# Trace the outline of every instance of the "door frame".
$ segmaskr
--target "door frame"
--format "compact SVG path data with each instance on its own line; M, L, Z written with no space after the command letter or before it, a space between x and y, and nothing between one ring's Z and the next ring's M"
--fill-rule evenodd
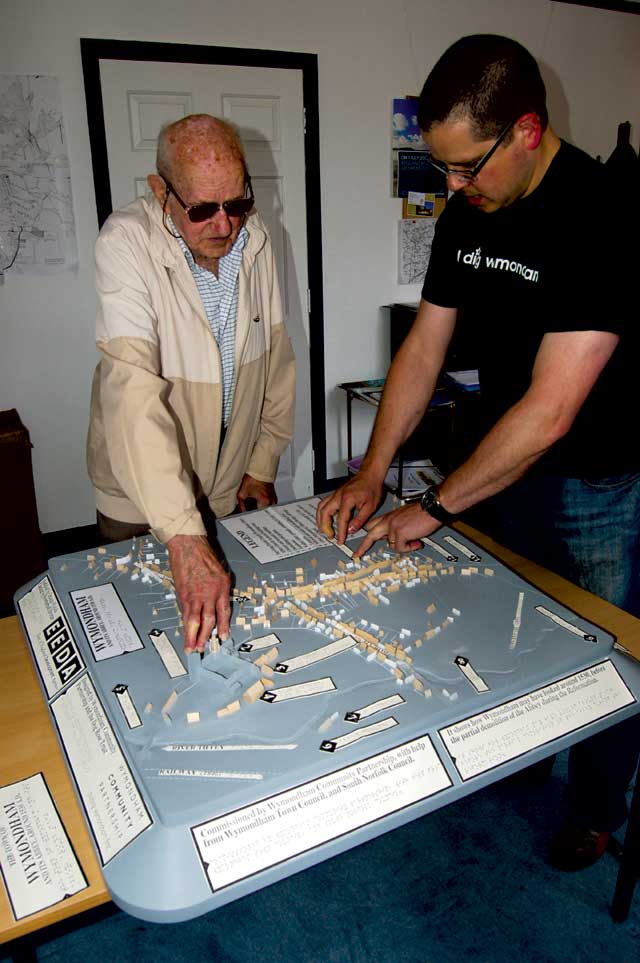
M113 210L100 72L100 60L120 60L242 66L300 70L302 74L305 131L304 142L306 210L307 214L307 261L309 292L309 339L311 426L313 457L313 484L315 494L327 489L326 458L326 425L325 404L323 296L318 78L318 57L314 54L244 48L87 38L81 38L80 42L98 222L100 228ZM304 302L305 292L300 293Z

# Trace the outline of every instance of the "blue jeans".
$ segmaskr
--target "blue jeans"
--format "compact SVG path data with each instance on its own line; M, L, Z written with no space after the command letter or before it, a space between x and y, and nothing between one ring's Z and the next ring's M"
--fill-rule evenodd
M608 477L579 479L530 474L491 501L489 522L491 533L501 543L636 616L640 616L640 472Z
M499 542L636 616L640 616L640 471L615 476L583 479L540 475L533 472L486 504L487 518L480 523ZM623 824L627 814L625 793L636 769L640 747L640 713L572 747L569 760L568 817L573 824L609 832Z

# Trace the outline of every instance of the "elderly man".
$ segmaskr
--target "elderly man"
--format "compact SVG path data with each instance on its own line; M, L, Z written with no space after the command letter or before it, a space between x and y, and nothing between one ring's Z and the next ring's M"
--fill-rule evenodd
M369 518L380 500L385 473L397 449L420 421L435 387L460 307L479 333L481 390L488 417L487 432L471 456L419 502L373 520L357 555L382 537L400 552L418 548L419 540L473 505L492 498L495 520L492 532L501 541L634 614L640 614L640 452L625 420L636 407L637 314L631 295L632 268L627 206L615 199L601 210L596 231L589 198L606 197L609 184L600 164L558 137L548 123L545 88L534 57L518 43L503 36L479 35L461 38L443 54L425 82L419 104L419 121L436 166L446 175L453 196L439 220L417 320L390 369L370 445L358 476L320 504L317 523L325 529L337 513L339 541ZM603 853L610 832L625 822L625 790L638 762L638 716L573 748L570 759L569 821L554 843L550 857L556 867L570 870L589 865Z
M280 456L292 436L295 377L294 360L284 323L273 250L263 222L255 211L251 183L239 137L228 123L207 115L191 115L163 129L158 140L157 173L147 177L153 198L138 200L109 216L96 243L97 342L101 357L93 382L88 450L89 473L94 486L99 528L105 541L114 541L152 531L167 547L183 618L185 649L202 651L215 625L221 638L229 634L230 576L207 539L206 519L252 506L265 507L277 501L273 484Z

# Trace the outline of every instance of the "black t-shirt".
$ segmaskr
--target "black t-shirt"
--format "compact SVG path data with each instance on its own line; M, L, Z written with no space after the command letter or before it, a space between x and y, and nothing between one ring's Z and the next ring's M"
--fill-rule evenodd
M578 149L563 141L540 184L530 195L490 214L474 208L460 195L452 197L438 221L430 262L422 293L425 300L444 307L463 307L466 326L473 328L477 345L483 405L490 425L523 396L529 386L536 354L545 333L587 330L614 332L620 336L619 344L568 432L539 463L541 469L570 476L607 475L640 468L640 448L633 425L638 401L633 381L638 358L637 313L631 305L631 263L637 228L632 217L632 205L621 196L623 186L609 183L603 166Z

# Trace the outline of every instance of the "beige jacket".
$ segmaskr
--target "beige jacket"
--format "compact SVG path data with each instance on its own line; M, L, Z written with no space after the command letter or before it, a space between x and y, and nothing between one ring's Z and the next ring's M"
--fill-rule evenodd
M295 381L295 362L283 319L277 275L270 239L257 213L247 217L248 237L240 270L235 363L236 387L225 443L219 452L222 401L221 364L217 344L211 332L193 276L179 246L162 225L162 212L156 201L140 199L108 217L96 243L96 284L98 296L97 344L102 356L93 379L87 461L99 512L123 522L147 523L163 543L176 534L204 534L205 529L195 503L195 492L202 490L217 517L231 513L236 505L236 493L245 472L262 481L274 481L279 458L292 437Z

